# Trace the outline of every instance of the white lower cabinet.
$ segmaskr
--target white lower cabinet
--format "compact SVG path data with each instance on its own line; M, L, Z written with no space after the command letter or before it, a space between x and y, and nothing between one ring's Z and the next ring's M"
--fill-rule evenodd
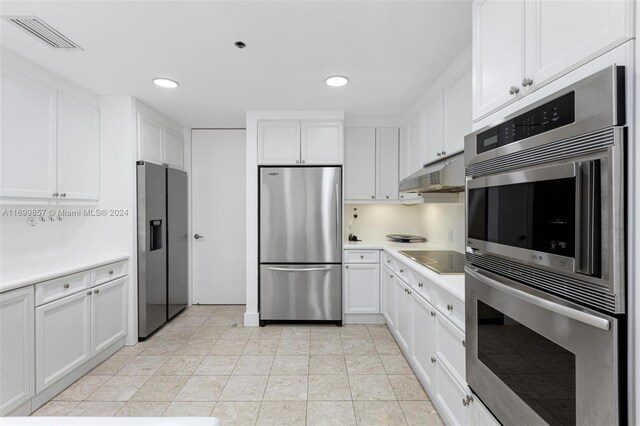
M127 319L127 278L124 277L93 288L93 294L91 298L91 343L92 353L96 354L126 335Z
M0 415L6 415L29 400L34 394L34 333L33 329L34 295L33 287L28 287L7 292L0 294L0 347Z
M475 426L500 426L500 423L498 422L484 405L483 403L476 398L475 397L471 404L472 412L472 416L471 423Z
M90 326L91 290L86 290L36 308L36 391L40 392L87 360L91 356L90 337Z
M446 363L450 370L456 377L459 382L465 383L465 352L464 333L455 326L440 313L436 318L435 338L437 343L436 354Z
M390 330L395 330L396 318L396 285L395 281L396 279L394 274L388 267L384 266L381 274L382 312L388 326Z
M437 384L434 389L435 396L440 414L447 425L470 425L471 413L469 394L470 392L461 386L448 369L444 366L441 358L436 357L435 370L435 379Z
M411 334L411 291L408 285L398 278L395 279L396 287L396 334L398 343L401 345L406 354L410 348Z
M435 350L435 345L436 309L420 297L414 294L411 300L411 338L412 346L410 351L411 359L417 369L418 374L427 387L434 386Z
M379 264L346 264L344 271L344 314L376 314L380 313L379 292Z

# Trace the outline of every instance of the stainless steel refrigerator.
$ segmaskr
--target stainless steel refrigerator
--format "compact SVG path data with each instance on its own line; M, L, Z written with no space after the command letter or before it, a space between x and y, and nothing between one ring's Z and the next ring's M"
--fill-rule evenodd
M260 302L260 325L265 325L267 321L334 321L341 325L342 311L342 167L260 167L260 236L259 240L260 278L259 298Z
M187 174L179 170L145 162L137 162L137 179L138 247L138 327L139 339L143 340L176 315L187 306L188 288L188 251Z

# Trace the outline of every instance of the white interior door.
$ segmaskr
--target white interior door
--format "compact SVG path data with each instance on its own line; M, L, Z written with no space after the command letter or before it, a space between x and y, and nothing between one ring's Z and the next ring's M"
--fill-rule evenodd
M246 139L244 130L220 130L205 129L192 131L192 191L193 265L193 304L244 304L246 300L245 265L245 165Z

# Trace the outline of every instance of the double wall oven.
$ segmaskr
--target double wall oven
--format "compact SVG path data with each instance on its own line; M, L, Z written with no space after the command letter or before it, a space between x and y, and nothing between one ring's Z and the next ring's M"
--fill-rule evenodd
M465 137L467 189L466 309L467 381L472 389L503 424L607 425L623 423L624 398L625 311L625 150L624 67L611 66L506 118L499 124L482 129Z

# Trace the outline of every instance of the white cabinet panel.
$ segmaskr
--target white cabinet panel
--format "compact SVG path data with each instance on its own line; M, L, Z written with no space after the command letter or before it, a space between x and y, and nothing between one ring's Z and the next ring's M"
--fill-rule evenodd
M514 86L519 90L523 75L524 23L524 0L507 1L501 0L485 0L473 2L473 117L477 119L515 100L514 94L510 94L510 87Z
M4 72L2 78L2 143L0 149L0 167L1 179L0 196L24 198L52 198L56 190L56 104L57 94L56 90L16 74Z
M58 96L57 131L57 191L61 198L81 200L99 200L100 151L99 118L99 109L59 92Z
M471 407L473 414L472 413L473 418L472 423L475 426L500 426L500 424L483 404L478 398L474 398Z
M165 128L164 139L164 162L168 164L171 167L180 169L184 169L184 147L183 138L181 134L171 129Z
M411 295L409 287L400 279L395 278L396 288L396 334L398 342L406 353L411 345L410 332L411 334L411 317L410 313L411 305Z
M425 113L424 109L420 109L413 114L409 120L408 127L408 137L407 142L408 146L405 151L407 158L406 162L407 168L405 177L415 173L423 167L424 149L423 151L424 141L424 129Z
M425 106L424 113L424 134L425 136L423 150L423 164L432 162L442 157L443 145L443 99L442 90L438 90L438 95Z
M94 355L126 335L127 325L127 278L124 277L93 288L93 294L91 297L91 324L92 354Z
M346 264L344 272L344 293L345 297L344 308L344 314L373 314L380 313L380 307L379 298L380 290L379 279L380 273L378 264Z
M410 348L411 358L417 367L417 371L426 387L433 387L435 361L435 343L436 309L417 295L413 294L411 304L411 350Z
M158 164L162 164L164 159L164 126L160 123L141 113L138 113L138 144L140 151L139 158L144 161L147 161Z
M440 406L439 413L448 425L469 425L471 414L470 404L466 403L468 394L441 363L439 358L435 364L436 398Z
M382 295L382 312L390 329L395 329L396 321L396 280L395 276L391 270L385 266L382 269L381 275Z
M365 200L374 199L376 195L376 128L345 128L345 153L344 178L345 194L344 198L347 200Z
M90 295L84 291L36 308L36 386L38 393L46 388L87 360L91 356L90 339Z
M322 165L343 163L343 124L339 122L303 122L301 126L301 136L300 143L301 163L309 165L318 164Z
M91 272L85 271L35 284L35 301L36 307L89 288L91 284Z
M34 394L34 291L32 286L0 294L0 347L0 416L8 413L30 399Z
M575 2L565 1L532 0L525 2L526 77L533 80L531 88L535 88L549 81L596 54L603 52L626 40L632 36L633 1L625 0L608 0L581 2L578 6Z
M376 150L376 198L384 200L397 200L399 195L398 191L399 143L399 133L397 128L379 128L375 130Z
M344 263L379 263L379 250L344 250Z
M442 360L446 360L447 366L456 377L458 381L464 383L466 378L465 369L465 358L464 333L456 327L441 314L436 315L436 351L438 355Z
M258 160L259 164L272 164L276 165L299 164L300 160L300 122L258 122Z
M444 92L444 124L443 155L447 156L460 151L464 150L464 137L472 131L472 80L471 71L469 70L457 78L452 79L445 85Z

